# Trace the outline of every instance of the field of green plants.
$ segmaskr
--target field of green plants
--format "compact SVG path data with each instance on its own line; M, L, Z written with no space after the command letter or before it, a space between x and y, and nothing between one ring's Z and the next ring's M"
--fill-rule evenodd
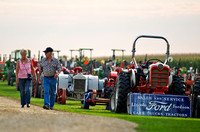
M169 56L173 58L173 62L169 63L170 67L172 67L177 66L177 65L179 61L180 58L181 60L181 67L186 67L188 70L191 64L192 65L194 69L200 69L200 54L196 54L192 53L193 54L172 54ZM147 55L147 59L147 60L153 58L155 58L160 59L164 61L166 56L163 54L164 55L158 54L150 54L152 55ZM136 55L136 60L137 62L142 61L143 63L146 55ZM98 61L111 59L113 57L109 56L111 57L96 57L95 59ZM132 59L131 55L129 56L124 56L124 60L126 60L128 62L132 61ZM117 59L121 60L121 56L116 56L116 60Z

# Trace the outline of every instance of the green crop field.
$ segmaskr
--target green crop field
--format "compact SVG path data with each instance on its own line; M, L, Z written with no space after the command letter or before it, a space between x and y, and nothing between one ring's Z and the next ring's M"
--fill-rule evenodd
M105 106L96 106L90 107L90 109L89 110L81 109L82 104L78 101L67 100L65 105L58 104L56 103L55 105L55 109L70 112L85 114L94 115L104 116L109 117L118 118L126 120L137 123L139 125L137 129L138 131L147 132L157 132L155 131L162 132L175 132L173 131L180 132L193 132L197 131L196 132L200 131L200 119L184 118L173 118L161 117L141 116L136 116L124 114L118 114L105 110ZM0 81L0 96L4 96L14 98L18 100L20 99L20 95L18 91L16 91L15 86L7 86L7 82ZM32 97L31 102L31 103L35 105L43 106L43 99L33 98ZM20 105L20 100L19 102L19 107Z
M177 65L177 64L179 61L180 58L181 60L181 67L187 67L185 68L189 69L191 63L195 70L196 68L200 69L200 54L196 54L192 53L190 54L172 54L169 56L173 58L173 62L169 63L170 67L178 66ZM147 55L147 60L150 59L154 58L158 59L162 59L160 60L164 61L166 56L164 54L160 55L162 54L150 54L152 55ZM137 62L142 61L143 63L146 55L137 55L136 53L136 60ZM96 59L98 61L111 59L113 57L95 57L97 58L93 58ZM130 56L124 56L124 60L128 61L126 62L131 62L132 60L131 54ZM116 56L116 60L117 59L121 60L121 56Z

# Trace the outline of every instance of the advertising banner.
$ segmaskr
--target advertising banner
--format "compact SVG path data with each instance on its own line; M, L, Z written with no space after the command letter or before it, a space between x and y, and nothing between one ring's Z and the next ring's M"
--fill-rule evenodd
M129 114L134 115L154 116L175 117L185 117L183 118L191 117L191 107L190 100L188 96L171 95L153 94L146 94L134 93L130 93L129 100L129 111L128 109Z

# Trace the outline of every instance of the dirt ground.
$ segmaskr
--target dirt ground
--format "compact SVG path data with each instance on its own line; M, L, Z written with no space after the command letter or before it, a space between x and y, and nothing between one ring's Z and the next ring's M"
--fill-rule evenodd
M53 110L45 110L41 107L32 105L31 106L30 108L24 107L26 108L21 108L20 102L17 100L0 96L0 132L56 132L54 131L62 132L132 132L136 131L134 129L137 125L137 124L118 119L97 116L85 115L59 111Z

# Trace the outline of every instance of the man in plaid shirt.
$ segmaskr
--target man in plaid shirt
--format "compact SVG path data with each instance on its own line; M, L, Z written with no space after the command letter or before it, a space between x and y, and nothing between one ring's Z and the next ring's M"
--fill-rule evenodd
M44 92L44 104L43 108L49 110L49 109L53 110L54 104L55 103L56 89L57 80L58 76L62 70L62 68L59 62L56 58L52 57L53 48L49 47L44 51L46 57L43 58L39 66L39 71L38 82L41 83L41 75L43 72L44 76L43 82ZM49 92L51 88L51 92L50 99L49 98Z

